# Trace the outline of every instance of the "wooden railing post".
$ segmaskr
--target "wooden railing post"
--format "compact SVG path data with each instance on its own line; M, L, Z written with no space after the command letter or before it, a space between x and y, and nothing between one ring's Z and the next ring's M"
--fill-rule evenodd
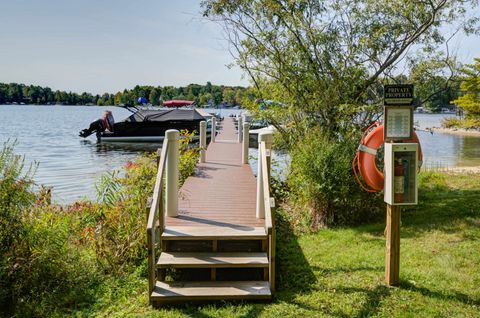
M179 159L179 131L171 129L166 131L165 136L168 141L168 147L166 163L166 212L167 216L174 217L178 216L178 177L179 173L178 169Z
M153 240L153 236L152 233L147 230L147 235L148 257L148 270L149 292L149 296L152 293L155 285L156 280L155 269L155 244ZM152 198L148 198L146 207L147 215L147 223L152 203Z
M147 198L146 207L146 217L148 223L148 220L150 212L151 206L152 208L153 197L149 197Z
M206 121L201 121L200 124L200 138L199 142L200 152L200 163L205 163L206 159L206 129L207 125Z
M275 268L276 246L276 229L275 225L276 211L275 200L272 198L270 198L270 203L272 218L272 232L270 236L269 237L269 262L270 266L269 271L269 276L270 288L273 293L275 290Z
M248 164L249 144L249 128L250 126L248 122L244 122L246 123L243 123L243 138L242 157L242 163L244 164Z
M212 117L211 122L212 126L211 131L211 142L215 142L216 132L216 118L214 117Z
M268 175L270 177L270 164L269 159L270 157L268 152L271 151L273 136L271 132L263 132L258 135L258 149L259 149L258 153L257 168L258 166L257 175L257 189L256 212L256 218L265 218L265 208L263 186L263 180L262 175L263 169L267 169ZM267 167L262 167L261 160L262 155L260 150L261 148L260 146L262 142L266 142L265 143L267 154Z
M239 116L238 119L238 142L241 143L243 138L242 139L243 135L243 121L242 116Z
M157 169L158 169L160 161L161 155L161 148L158 148L156 153L156 157Z

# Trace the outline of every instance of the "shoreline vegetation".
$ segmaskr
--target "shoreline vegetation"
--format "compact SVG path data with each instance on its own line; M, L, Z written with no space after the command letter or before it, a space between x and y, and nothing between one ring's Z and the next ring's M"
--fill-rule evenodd
M254 98L249 88L237 86L214 85L209 81L205 85L195 84L190 84L184 87L164 86L143 86L137 85L131 89L127 89L113 93L93 94L85 92L81 93L53 90L48 87L42 87L34 85L29 85L13 83L0 83L0 105L5 104L22 105L20 104L41 105L64 105L107 106L130 105L139 105L139 98L144 98L148 100L149 104L156 106L161 105L163 101L174 99L185 100L193 100L198 106L226 104L233 106L240 104L244 98Z
M475 316L478 312L480 294L478 288L480 250L478 244L480 237L480 175L458 171L428 171L420 173L419 206L405 207L402 213L402 238L401 282L399 288L391 289L384 287L384 221L381 215L353 226L325 228L315 231L287 201L282 200L277 215L278 232L277 253L278 284L275 299L269 303L219 302L206 305L191 305L154 309L148 303L145 242L145 200L152 190L156 172L155 154L146 154L125 166L125 176L114 173L104 175L97 184L98 202L85 201L63 206L49 204L37 193L32 193L28 186L30 177L19 169L21 157L14 155L11 146L1 157L0 165L2 193L15 194L16 205L9 205L9 196L1 196L2 213L14 213L1 216L4 221L0 230L2 240L0 273L1 291L1 313L6 316L53 317L67 316L84 317L96 316L201 317L270 317L274 315L285 317L326 315L333 316ZM182 180L192 173L198 158L198 153L192 152L183 156ZM277 191L279 199L286 197Z
M430 130L437 133L450 134L454 135L471 136L480 137L480 128L474 129L457 128L451 127L447 128L443 127L433 127L428 129Z
M146 276L146 228L145 211L147 200L152 194L157 171L156 153L145 153L123 167L122 171L113 171L102 175L95 185L97 193L97 200L82 200L68 205L52 204L49 195L34 187L34 169L25 167L23 158L14 153L15 143L6 142L0 150L0 316L31 317L45 317L60 316L93 306L99 296L109 292L114 293L131 275ZM179 143L179 184L194 172L198 158L198 149L189 147L193 135L182 130L183 137ZM110 286L113 281L117 287Z
M480 136L480 117L476 115L470 115L464 118L460 118L452 117L446 118L441 122L442 127L433 127L431 131L437 131L437 132L453 134L471 136Z

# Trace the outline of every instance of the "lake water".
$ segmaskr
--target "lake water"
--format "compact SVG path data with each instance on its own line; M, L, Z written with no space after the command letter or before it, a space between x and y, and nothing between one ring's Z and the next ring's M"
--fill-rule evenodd
M436 133L432 134L428 132L421 131L417 131L420 141L424 156L424 164L428 167L451 167L460 166L465 167L476 166L480 166L480 137L472 136L463 136L457 135ZM439 127L443 118L455 116L450 114L414 114L414 120L418 125L420 129L435 127Z
M48 186L53 186L53 197L55 202L68 203L84 197L95 198L95 190L94 185L101 174L115 169L119 169L143 151L155 151L161 144L149 143L98 143L93 135L86 139L78 137L78 132L94 120L99 118L104 110L108 109L112 110L117 121L122 120L130 114L127 110L116 107L62 106L38 106L0 105L0 143L9 140L17 140L16 153L24 155L27 163L35 162L39 164L35 177L36 183ZM424 152L424 160L426 165L447 167L454 166L480 166L480 138L418 132ZM437 126L445 115L438 115L416 114L414 119L419 122L421 128ZM227 116L231 113L238 113L238 110L221 110L223 116Z

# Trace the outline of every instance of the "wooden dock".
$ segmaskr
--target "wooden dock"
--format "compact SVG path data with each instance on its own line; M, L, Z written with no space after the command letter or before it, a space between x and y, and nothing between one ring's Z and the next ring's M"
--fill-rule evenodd
M195 175L187 179L180 191L178 217L166 217L166 227L191 226L219 226L223 228L237 228L241 226L254 227L260 227L264 226L264 220L255 218L256 206L256 180L249 165L242 165L241 160L242 145L236 141L237 137L232 118L226 118L223 129L216 138L216 142L210 144L206 152L206 163L199 163Z
M149 281L150 300L153 305L175 302L233 299L271 299L274 289L274 275L275 234L268 180L269 156L265 143L261 143L259 164L267 167L261 171L261 185L254 175L249 164L242 164L242 147L233 118L226 118L222 124L222 129L213 141L208 145L205 162L198 164L194 175L188 178L178 192L178 209L174 215L165 210L163 196L163 180L169 140L165 141L162 151L152 205L150 209L147 229L149 249ZM257 199L262 201L260 217L257 217Z

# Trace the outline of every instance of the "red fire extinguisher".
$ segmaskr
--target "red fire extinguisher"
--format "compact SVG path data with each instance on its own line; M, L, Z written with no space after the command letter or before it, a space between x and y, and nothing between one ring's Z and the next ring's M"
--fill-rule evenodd
M400 159L396 159L394 162L394 202L397 203L401 203L404 201L405 183L404 168Z

